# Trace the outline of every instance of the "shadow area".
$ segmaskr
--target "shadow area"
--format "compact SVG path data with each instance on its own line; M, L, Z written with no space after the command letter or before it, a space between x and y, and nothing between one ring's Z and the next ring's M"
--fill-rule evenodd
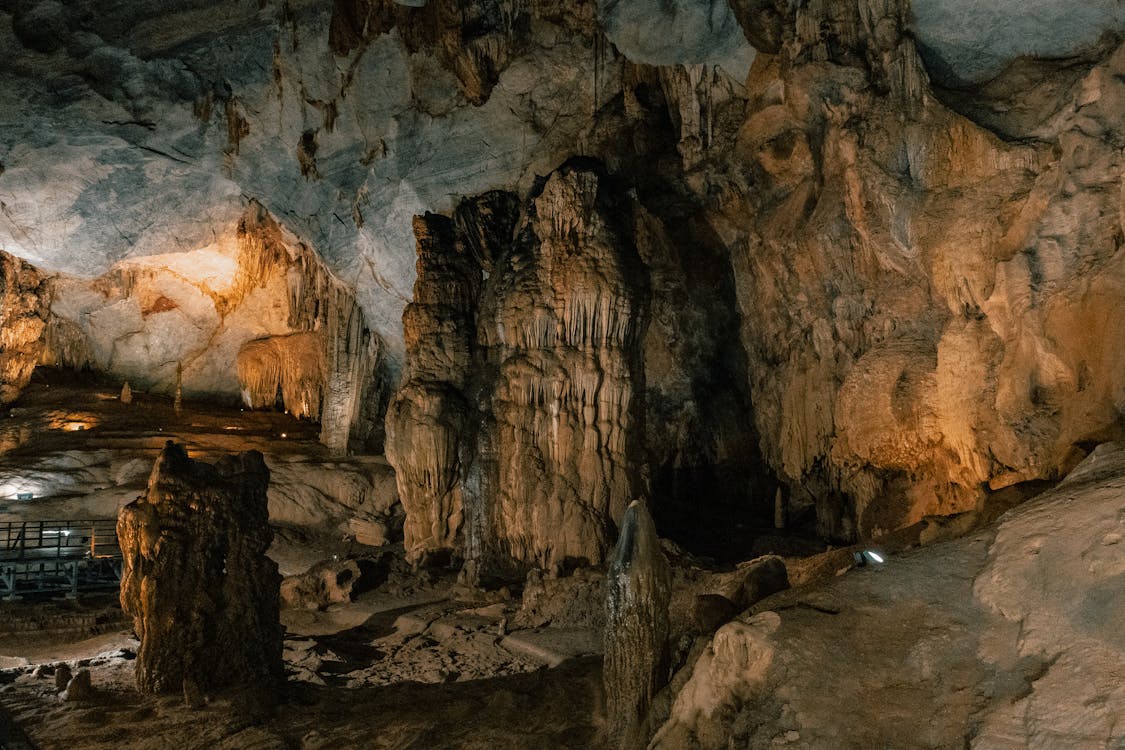
M323 747L384 747L399 750L432 750L438 748L496 748L538 750L549 748L595 748L602 717L601 657L592 656L569 660L555 669L543 669L530 673L463 682L436 684L406 682L372 688L344 689L299 683L288 684L286 699L270 728L297 743L313 734Z

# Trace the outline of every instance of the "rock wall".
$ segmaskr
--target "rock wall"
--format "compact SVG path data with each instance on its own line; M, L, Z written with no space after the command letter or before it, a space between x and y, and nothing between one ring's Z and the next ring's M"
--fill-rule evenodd
M171 394L179 387L188 398L236 399L240 395L249 408L282 407L297 416L321 421L323 443L342 453L351 446L377 451L381 443L384 378L381 342L368 328L352 291L328 271L318 256L305 244L283 229L258 203L251 200L235 232L203 250L124 261L108 273L91 281L61 275L51 279L50 312L41 361L45 364L95 369L131 383L135 388Z
M136 673L138 686L142 691L182 693L189 698L202 692L233 687L248 688L267 696L284 682L278 596L280 581L276 564L265 556L272 539L267 510L268 471L260 453L254 451L224 458L214 465L192 461L182 447L169 442L155 463L146 494L120 510L117 532L124 558L120 598L123 610L133 618L134 629L141 643L137 656Z
M1124 407L1120 364L1101 342L1114 339L1121 300L1121 151L1122 53L1119 49L1059 96L1052 114L1024 139L1006 141L947 108L935 98L906 26L906 4L871 1L848 7L810 2L788 19L778 55L759 54L748 80L748 108L733 151L727 195L716 218L738 234L731 248L763 452L788 483L795 498L815 499L820 532L834 537L871 536L929 515L972 510L987 490L1062 474L1081 456L1080 447L1115 431Z
M8 404L16 398L29 381L41 355L50 295L48 282L32 265L0 250L0 339L0 405Z

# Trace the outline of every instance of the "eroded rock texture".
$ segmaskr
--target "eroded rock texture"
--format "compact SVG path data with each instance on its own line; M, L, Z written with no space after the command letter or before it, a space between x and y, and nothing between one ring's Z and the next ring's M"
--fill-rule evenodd
M1023 131L1008 142L950 110L936 100L906 28L906 4L872 0L856 4L809 3L787 19L779 55L758 55L748 81L746 118L739 132L719 220L728 224L750 375L763 451L799 500L816 498L820 532L836 537L867 536L933 515L973 509L984 492L1031 479L1056 477L1076 461L1075 447L1113 431L1124 404L1118 347L1123 293L1121 216L1123 53L1120 49L1057 95L1049 115L1021 118L1016 110L1008 112L1005 127Z
M11 403L27 384L41 356L46 317L50 299L50 287L42 275L30 264L0 250L0 339L0 405Z
M346 452L350 442L379 445L382 436L383 376L381 369L381 339L369 330L353 291L332 274L305 243L287 241L280 226L261 206L253 202L239 226L240 274L235 286L243 296L278 279L284 279L288 312L287 326L298 333L251 341L239 351L237 365L245 403L250 407L271 406L280 398L288 412L321 420L321 441L335 451Z
M643 387L638 346L646 322L647 276L630 239L616 226L608 186L596 171L571 165L548 177L516 237L515 201L497 193L463 205L456 222L433 214L418 219L419 271L415 300L403 317L408 345L408 372L388 415L388 457L398 470L407 516L407 546L416 555L428 548L461 546L457 535L464 518L470 559L502 559L556 568L568 560L599 562L612 542L611 530L639 485L639 452L643 439L639 392Z
M669 605L671 588L670 570L661 548L654 523L643 502L633 501L626 511L606 579L606 616L603 675L606 697L607 737L611 745L626 748L643 746L649 734L645 728L645 720L654 695L668 680Z
M134 629L141 642L136 663L137 684L143 692L182 692L186 696L226 688L246 688L267 695L282 682L282 632L279 617L277 565L265 555L271 541L266 494L270 476L260 453L253 451L226 457L214 465L191 460L182 447L169 442L155 462L146 494L120 510L117 531L124 557L120 599L124 611L133 618Z
M599 563L613 540L609 533L640 486L640 449L643 442L642 405L643 378L637 345L647 323L647 278L631 239L616 226L609 190L595 171L565 168L554 174L534 201L530 219L513 251L496 270L481 311L480 336L497 375L476 398L490 398L477 448L482 465L472 471L491 474L495 495L477 494L468 500L487 530L479 542L482 555L495 554L554 568L569 560Z
M369 330L353 290L331 273L317 253L281 226L257 201L249 201L236 230L198 251L124 261L93 281L62 275L54 277L40 362L51 365L101 370L146 390L233 402L239 397L251 408L281 407L297 416L321 421L323 443L342 453L350 446L377 450L381 444L385 373L381 339Z

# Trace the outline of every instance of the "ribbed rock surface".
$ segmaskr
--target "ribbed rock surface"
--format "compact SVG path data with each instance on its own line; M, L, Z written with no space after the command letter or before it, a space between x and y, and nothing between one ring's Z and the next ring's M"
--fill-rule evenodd
M140 643L136 667L137 687L146 692L182 692L186 696L227 688L246 688L267 696L282 682L282 631L279 618L277 565L265 555L271 541L266 494L270 476L260 453L253 451L226 457L212 465L191 460L182 447L169 442L155 463L146 494L120 510L117 531L124 559L120 598L123 610L131 617Z
M607 535L639 488L637 472L643 435L639 421L638 392L643 388L637 345L646 324L646 276L629 238L618 231L605 188L594 171L564 170L553 174L534 203L526 246L518 248L495 273L497 280L483 306L481 334L498 371L491 389L491 433L482 438L479 451L496 465L494 502L489 508L491 533L485 544L495 544L499 553L552 568L569 559L599 563L613 539Z
M610 562L606 580L606 624L603 642L605 650L603 672L606 697L607 739L612 746L630 748L642 746L647 738L645 720L653 698L668 680L669 603L671 594L671 576L668 564L661 549L655 526L643 502L635 501L626 510L619 539Z
M51 292L50 287L44 276L28 263L0 250L0 405L12 402L30 379L33 370L39 361L43 347L43 338Z
M1111 434L1122 408L1122 364L1105 342L1117 339L1124 290L1121 265L1122 79L1125 52L1119 50L1058 96L1053 114L1018 141L1005 142L936 101L906 28L906 4L873 0L855 5L809 3L792 16L779 56L759 55L748 82L749 107L734 150L723 217L738 235L731 244L757 421L766 457L790 485L795 502L817 502L820 532L836 537L868 536L934 515L975 509L984 492L1033 479L1057 477L1082 456L1075 447Z
M635 393L640 387L639 341L645 327L646 274L634 247L615 225L608 190L595 171L570 166L552 174L533 203L528 221L513 238L516 217L512 200L496 193L466 204L458 215L462 232L448 219L431 215L418 220L419 272L415 300L404 316L408 347L408 374L388 415L388 457L397 469L407 515L407 548L458 547L457 531L466 515L469 556L557 567L569 560L599 563L612 541L611 532L638 486L637 468L643 435Z

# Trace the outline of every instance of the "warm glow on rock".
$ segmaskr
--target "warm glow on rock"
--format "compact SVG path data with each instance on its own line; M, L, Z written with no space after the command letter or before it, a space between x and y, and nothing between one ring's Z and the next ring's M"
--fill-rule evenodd
M238 270L238 257L236 240L232 237L228 240L224 239L212 245L195 251L157 255L123 261L119 266L126 269L162 270L181 277L194 285L200 286L214 294L225 296L232 292Z

